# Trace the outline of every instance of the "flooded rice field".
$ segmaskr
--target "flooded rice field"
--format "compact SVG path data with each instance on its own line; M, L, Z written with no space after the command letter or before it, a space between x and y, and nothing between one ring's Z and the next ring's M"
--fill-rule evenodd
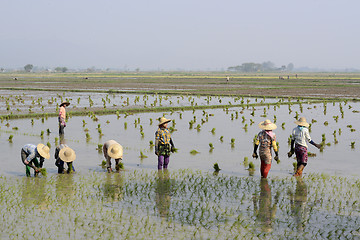
M297 98L292 99L284 98L253 98L235 97L213 96L202 96L184 95L180 96L176 95L140 94L126 94L94 92L74 92L65 94L65 92L17 90L19 91L0 90L0 114L21 114L32 113L53 112L57 111L57 106L64 100L71 102L70 110L88 110L102 108L119 108L142 107L146 107L150 108L155 107L193 106L202 105L228 105L262 103L272 103L282 101L287 101L295 102Z
M168 238L189 239L262 238L311 239L317 238L338 239L355 239L360 237L359 177L360 167L358 163L360 150L359 120L360 103L350 101L319 103L305 103L270 105L187 111L174 111L155 113L73 116L68 119L65 134L65 142L76 151L75 174L58 175L53 155L55 147L59 144L58 121L55 117L11 120L2 119L0 133L3 166L0 170L0 211L3 218L0 222L2 229L1 238L62 238L77 239L100 238ZM137 104L150 106L155 102L170 106L220 104L230 104L251 103L271 103L286 100L251 98L175 96L99 94L90 95L94 102L93 106L102 106L103 100L118 107ZM288 139L295 125L294 121L301 116L306 117L311 126L310 136L317 143L323 142L324 148L320 151L311 145L308 151L317 155L310 158L302 179L292 178L294 158L286 157L290 148ZM268 118L277 124L276 134L279 145L280 164L273 163L267 180L260 178L260 160L252 158L254 136L259 132L258 123ZM169 125L178 152L170 156L169 172L157 172L157 160L152 144L159 117L164 116L173 120ZM44 163L48 176L26 178L20 155L21 147L28 143L36 144L40 142L51 145L51 158ZM124 148L124 170L109 175L101 165L104 158L99 145L110 139L116 139ZM47 93L41 105L47 105L49 100L54 100L50 107L53 111L62 98L71 100L70 112L74 105L90 108L88 94L78 93L70 99L65 96ZM215 175L213 167L216 162L220 168L220 173ZM33 99L27 95L26 105L39 96L34 93ZM255 164L255 171L249 171L249 162Z

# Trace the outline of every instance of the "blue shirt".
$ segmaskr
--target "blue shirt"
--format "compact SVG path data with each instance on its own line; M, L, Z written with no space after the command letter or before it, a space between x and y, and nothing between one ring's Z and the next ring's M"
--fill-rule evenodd
M30 162L35 159L35 158L40 157L40 156L37 150L37 146L32 144L26 144L22 149L27 155L26 161Z

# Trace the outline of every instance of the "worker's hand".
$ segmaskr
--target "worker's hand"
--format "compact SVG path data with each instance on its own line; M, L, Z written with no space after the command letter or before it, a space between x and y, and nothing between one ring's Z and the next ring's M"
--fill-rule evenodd
M158 156L160 154L158 152L154 152L156 153L154 154Z
M171 150L170 150L173 154L175 151L175 147L171 147Z
M320 144L315 144L317 143L314 144L316 148L317 147L319 149L323 146Z
M41 170L41 168L39 168L35 167L34 169L36 173L39 173Z
M294 153L294 151L292 150L287 153L288 154L288 158L290 158Z
M277 154L274 158L276 162L279 162L279 156Z
M252 155L252 157L257 159L258 157L258 155L255 151Z

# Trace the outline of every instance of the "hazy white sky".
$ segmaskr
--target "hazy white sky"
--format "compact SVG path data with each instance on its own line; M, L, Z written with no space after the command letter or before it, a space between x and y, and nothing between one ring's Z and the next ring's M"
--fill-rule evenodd
M241 64L245 62L256 62L273 61L277 66L286 65L291 62L297 67L305 66L321 68L360 68L360 0L220 0L216 1L210 0L73 0L0 0L0 67L11 68L22 67L30 62L35 66L79 68L95 67L100 68L118 68L163 69L219 69Z

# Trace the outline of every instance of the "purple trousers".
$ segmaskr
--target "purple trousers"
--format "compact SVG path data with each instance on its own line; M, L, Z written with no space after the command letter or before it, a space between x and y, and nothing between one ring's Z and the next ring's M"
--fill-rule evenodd
M170 156L159 155L158 158L158 170L161 170L162 168L167 169L167 167L169 163L169 158Z

